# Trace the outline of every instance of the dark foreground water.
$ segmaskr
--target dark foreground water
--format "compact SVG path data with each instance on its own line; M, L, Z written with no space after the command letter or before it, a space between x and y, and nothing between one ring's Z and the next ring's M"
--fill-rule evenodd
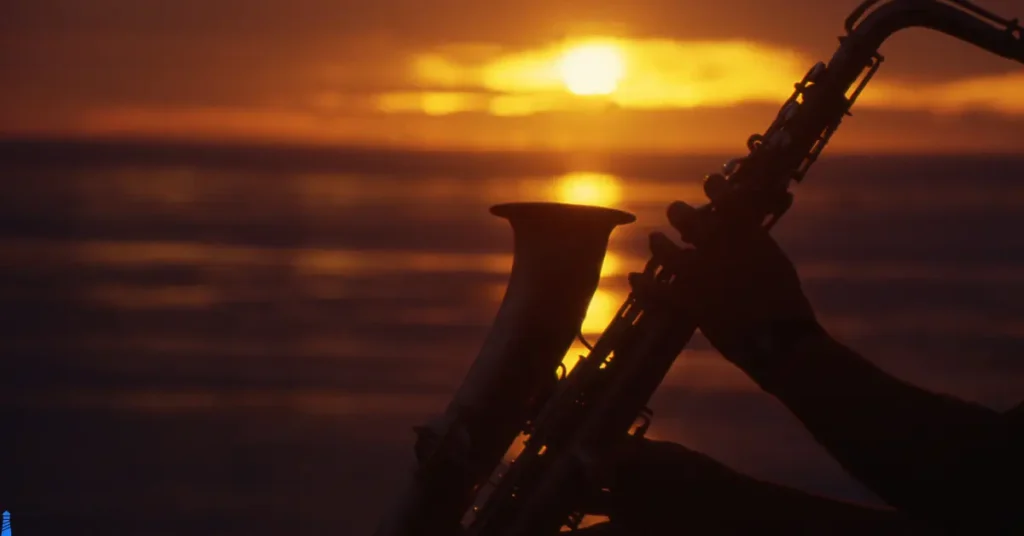
M369 534L411 462L412 427L443 407L477 351L498 306L511 262L511 233L505 222L487 214L489 205L505 201L550 199L609 204L638 214L639 222L616 231L586 331L597 331L624 295L624 272L643 266L646 233L666 227L662 209L673 199L699 201L698 178L721 164L721 157L640 158L432 155L91 147L0 144L0 417L0 507L12 510L15 519L48 519L74 534ZM1015 403L1024 393L1024 158L843 157L819 162L776 235L798 265L813 302L829 330L884 368L913 382L1003 409ZM653 402L656 436L685 442L751 474L834 496L872 500L831 461L780 406L699 342L681 358Z

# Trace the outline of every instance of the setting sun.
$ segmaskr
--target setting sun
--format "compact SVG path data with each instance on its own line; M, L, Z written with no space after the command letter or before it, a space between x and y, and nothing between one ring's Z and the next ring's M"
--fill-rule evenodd
M625 63L622 52L618 47L608 44L589 44L576 46L566 51L562 57L559 65L562 81L568 91L574 94L583 96L596 95L608 95L616 90L620 81L625 73Z

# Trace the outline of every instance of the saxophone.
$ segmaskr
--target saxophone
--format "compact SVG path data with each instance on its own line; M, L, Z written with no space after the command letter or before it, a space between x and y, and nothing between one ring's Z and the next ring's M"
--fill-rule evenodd
M697 328L680 311L673 288L688 269L688 256L662 234L651 235L651 257L642 272L630 274L631 293L598 340L590 345L579 332L590 300L597 287L608 239L616 226L634 221L633 215L613 209L552 203L514 203L492 207L492 214L508 219L514 232L514 261L506 293L485 343L445 413L416 430L416 467L395 509L380 523L375 536L548 536L577 528L583 516L577 509L584 499L600 491L601 460L628 435L643 436L651 422L647 403ZM710 224L747 223L770 228L792 205L791 182L801 182L884 59L877 49L895 32L916 26L939 31L1003 57L1024 63L1024 39L1019 21L1005 19L965 0L866 0L847 19L839 47L828 63L819 62L806 73L767 130L747 139L748 155L726 162L721 172L705 176L703 187L709 202L697 210ZM589 350L568 373L560 363L576 336Z

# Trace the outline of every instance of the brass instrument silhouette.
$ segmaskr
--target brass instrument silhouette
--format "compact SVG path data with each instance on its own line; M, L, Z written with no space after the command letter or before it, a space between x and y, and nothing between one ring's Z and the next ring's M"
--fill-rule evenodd
M650 411L644 407L695 330L672 300L674 282L689 269L679 247L656 234L649 245L653 255L642 272L630 274L631 294L598 340L569 373L560 379L554 374L579 329L598 278L612 228L635 219L627 213L602 208L540 203L500 205L493 212L510 220L515 234L515 259L508 289L488 339L444 415L417 430L416 457L419 464L397 507L380 524L376 536L549 536L578 525L583 516L574 511L585 496L599 491L594 478L606 453L629 434L642 435L649 425ZM728 162L721 172L705 177L704 190L710 202L699 209L705 227L742 224L772 226L791 206L790 182L803 179L884 59L878 49L894 32L919 26L944 33L995 54L1024 63L1024 40L1018 20L1006 20L964 0L891 0L879 7L879 0L867 0L848 17L840 46L828 63L820 62L811 68L765 132L747 139L748 155ZM526 445L503 474L498 474L503 457L522 433Z

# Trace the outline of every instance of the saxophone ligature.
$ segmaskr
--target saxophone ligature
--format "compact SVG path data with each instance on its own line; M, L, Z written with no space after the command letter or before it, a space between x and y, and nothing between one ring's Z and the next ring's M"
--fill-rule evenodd
M585 498L601 491L595 479L608 452L629 435L643 436L651 422L648 401L696 330L679 311L674 284L690 267L682 249L660 233L651 235L651 257L641 272L630 274L631 292L601 336L592 343L582 340L588 351L568 373L558 372L561 360L579 332L589 300L596 289L609 236L615 226L633 221L633 215L611 209L549 203L527 203L496 206L491 212L510 220L515 234L514 263L506 294L487 340L444 415L417 430L416 467L400 501L379 526L375 536L548 536L577 528L583 516L578 510ZM791 184L802 180L884 60L878 49L894 33L914 26L941 32L997 55L1024 63L1024 39L1019 21L1001 17L965 0L866 0L847 17L840 45L828 63L818 62L806 73L767 130L746 140L748 155L729 161L720 172L705 176L703 187L709 202L697 210L707 225L746 223L771 228L792 204ZM501 463L508 453L517 450L510 464ZM668 217L672 221L677 213L669 206Z

